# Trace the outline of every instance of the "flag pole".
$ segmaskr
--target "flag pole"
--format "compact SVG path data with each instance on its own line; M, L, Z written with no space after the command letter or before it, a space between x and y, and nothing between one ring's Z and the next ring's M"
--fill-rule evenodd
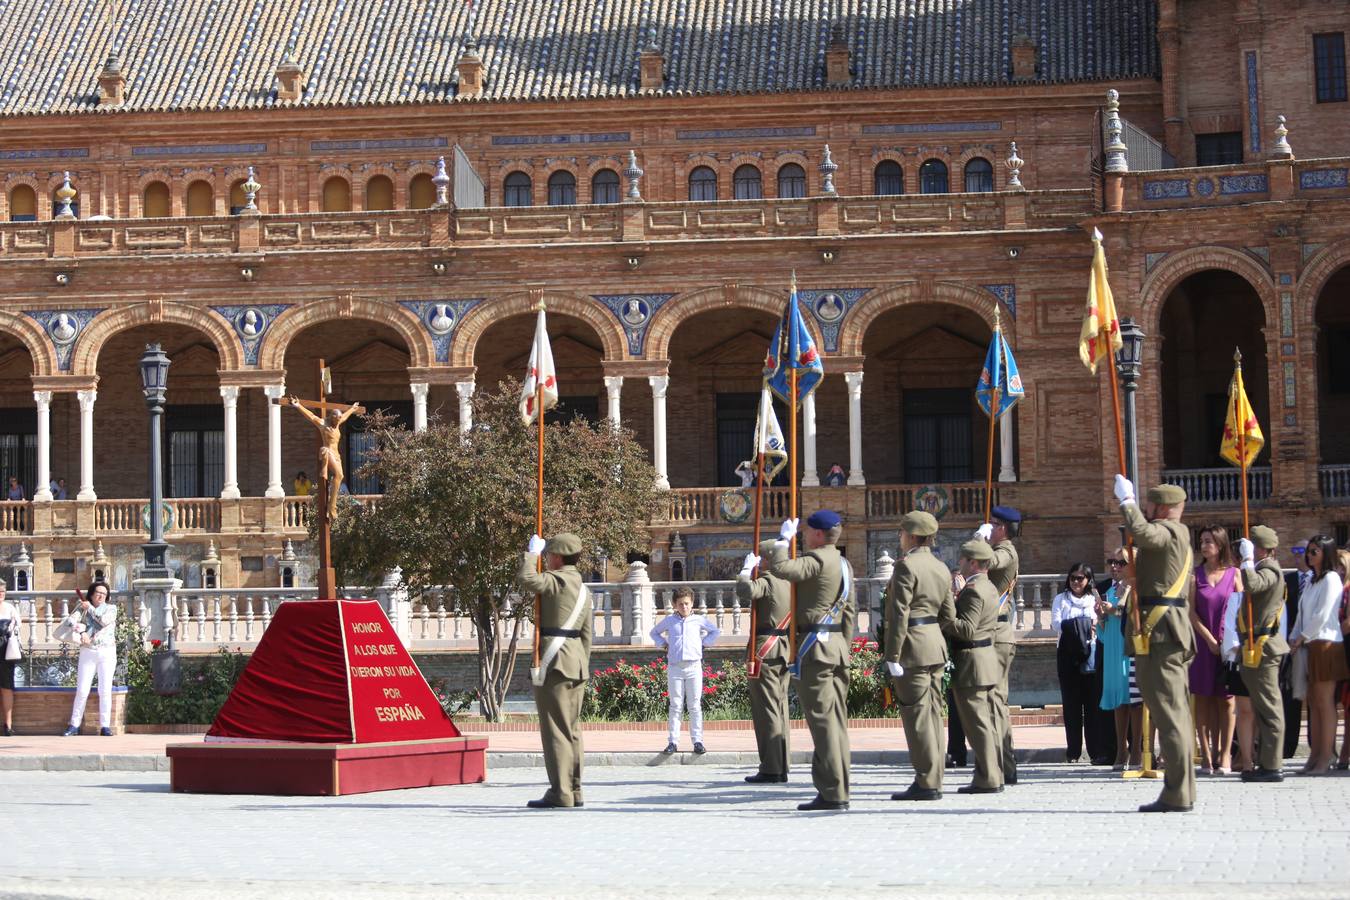
M991 385L991 402L989 408L989 431L987 445L985 491L983 514L983 522L990 522L992 503L993 467L994 448L1000 399L1000 388L1001 376L1000 371L1002 359L1000 314L996 303L994 311L994 340L996 354L994 371L990 373Z
M543 532L545 425L544 420L544 381L537 369L543 362L541 349L536 343L536 381L535 408L538 429L537 448L536 532L542 538ZM536 670L540 666L542 637L541 630L542 601L541 594L536 594L534 600L534 619L533 666ZM543 573L545 553L540 553L537 562L537 571ZM542 311L544 307L542 300L538 308Z
M1230 386L1230 405L1233 410L1233 425L1237 438L1241 491L1241 499L1243 519L1243 537L1250 540L1249 506L1246 443L1246 422L1239 422L1239 402L1245 395L1245 389L1239 394L1241 371L1241 355L1240 348L1235 348L1234 360L1235 364L1234 378ZM1255 645L1254 622L1254 601L1250 591L1243 591L1248 622L1247 635L1248 656L1253 655Z
M789 495L790 505L789 518L798 519L797 436L798 370L794 367L789 370L790 388L790 431L789 446L790 491ZM794 581L791 590L790 645L791 651L790 662L795 662L798 649L797 616L797 587ZM795 535L793 540L789 542L789 558L796 558L797 554Z
M750 553L758 553L761 537L764 469L763 434L765 424L762 420L758 425L756 440L757 457L754 502L753 535ZM756 647L758 626L757 605L752 599L750 603L749 624L750 636L747 647L747 677L752 678L759 678L760 668ZM761 567L757 565L750 575L752 579L757 578ZM761 408L761 421L763 417Z

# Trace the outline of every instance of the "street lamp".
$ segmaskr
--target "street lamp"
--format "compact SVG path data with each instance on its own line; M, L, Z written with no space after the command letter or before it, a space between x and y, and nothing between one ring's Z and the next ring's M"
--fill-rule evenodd
M1135 399L1138 381L1141 374L1142 351L1145 334L1132 318L1127 317L1120 320L1120 327L1123 345L1116 355L1116 364L1123 390L1123 413L1124 417L1127 477L1134 484L1138 483L1137 423Z
M158 343L147 344L140 361L141 378L144 397L150 416L149 455L149 475L150 489L149 518L150 540L142 545L143 563L138 586L144 598L155 603L162 612L162 646L151 655L152 688L159 694L175 694L180 690L181 674L178 655L174 647L173 590L177 585L168 566L167 558L168 544L164 541L163 510L162 423L166 399L167 377L170 361Z

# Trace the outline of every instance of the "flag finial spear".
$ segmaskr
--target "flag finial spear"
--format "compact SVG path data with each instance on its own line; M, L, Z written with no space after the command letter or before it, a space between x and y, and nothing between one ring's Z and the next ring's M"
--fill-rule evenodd
M994 305L994 330L996 333L1001 331L1001 315L997 299Z
M543 297L541 296L538 301L534 308L539 311L543 311L547 308Z
M1094 241L1099 242L1103 240L1103 236L1099 229L1095 227L1093 229L1092 238Z
M1241 367L1242 355L1239 347L1235 347L1234 359L1235 365L1239 368Z
M791 270L791 275L790 288L793 293L797 290L797 281L796 276L795 269Z

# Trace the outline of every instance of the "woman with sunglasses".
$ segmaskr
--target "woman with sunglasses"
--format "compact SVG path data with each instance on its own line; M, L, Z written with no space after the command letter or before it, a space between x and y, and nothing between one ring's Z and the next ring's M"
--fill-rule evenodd
M1127 764L1133 769L1139 768L1142 760L1142 698L1137 686L1133 657L1125 654L1122 619L1130 589L1125 580L1126 563L1125 552L1122 548L1116 550L1107 561L1111 578L1109 588L1097 604L1101 652L1102 691L1100 709L1113 714L1116 739L1115 771L1123 771Z
M1089 759L1096 765L1109 764L1108 748L1102 747L1100 697L1095 671L1098 661L1095 657L1097 596L1091 567L1077 562L1068 572L1064 590L1053 599L1050 628L1058 633L1056 657L1067 743L1066 762L1076 762L1081 758L1085 735Z
M1300 598L1298 616L1290 632L1290 652L1305 651L1307 656L1308 686L1306 703L1308 707L1310 755L1300 774L1323 775L1331 770L1337 721L1335 698L1337 682L1350 678L1342 644L1344 640L1338 615L1343 587L1341 576L1336 571L1336 545L1333 538L1320 534L1309 539L1306 554L1306 561L1312 573L1312 582Z
M1226 775L1231 769L1231 747L1236 723L1234 700L1227 687L1227 671L1222 659L1223 620L1230 596L1243 590L1240 574L1232 554L1226 530L1219 525L1208 525L1199 534L1200 564L1196 567L1189 609L1191 624L1196 636L1196 651L1189 670L1189 687L1195 702L1195 725L1201 748L1200 774Z

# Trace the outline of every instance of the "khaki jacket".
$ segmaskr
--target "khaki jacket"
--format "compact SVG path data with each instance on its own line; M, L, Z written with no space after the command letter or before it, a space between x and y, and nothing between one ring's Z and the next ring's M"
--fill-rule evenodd
M1243 570L1244 585L1252 604L1256 630L1258 635L1266 628L1273 628L1273 633L1268 636L1264 645L1264 656L1268 658L1287 654L1289 650L1286 640L1279 632L1277 617L1284 613L1286 584L1282 570L1275 560L1267 558L1258 562L1253 570ZM1246 614L1247 606L1245 601L1239 608L1237 619L1237 631L1245 646L1248 631Z
M909 668L944 664L948 660L947 645L941 629L941 622L955 617L950 573L946 566L933 554L929 546L919 546L907 553L896 565L888 588L885 612L885 659ZM910 625L911 618L932 616L939 620L931 624Z
M799 644L808 627L818 622L830 609L838 597L842 580L842 560L837 546L827 545L789 560L787 547L777 547L772 555L770 570L773 575L797 585L796 616ZM850 643L855 633L857 616L855 586L841 612L842 633L832 632L828 640L812 651L820 660L831 664L846 665L850 658Z
M575 602L583 583L582 577L576 566L565 566L555 571L537 572L537 555L525 552L515 582L526 596L540 595L541 628L562 628L573 613ZM548 670L557 671L567 678L584 681L589 679L589 660L592 641L592 613L589 592L584 595L584 606L579 620L573 627L581 632L580 638L567 638ZM544 636L542 645L547 646L549 638Z
M992 640L996 634L998 591L986 575L976 574L967 580L955 603L955 617L943 623L943 631L951 636L954 642L955 669L951 683L953 687L964 688L990 687L1000 682L1001 666ZM992 642L987 646L961 650L960 643L983 641L987 639Z
M1121 506L1127 528L1133 536L1136 547L1136 589L1131 601L1140 601L1141 623L1146 622L1149 614L1148 598L1166 596L1180 578L1182 587L1177 598L1183 603L1180 607L1168 607L1151 634L1151 641L1179 643L1188 658L1194 654L1195 640L1188 614L1188 604L1193 557L1190 551L1190 533L1184 524L1166 519L1148 522L1135 502ZM1126 615L1123 623L1126 653L1133 656L1134 615Z
M786 620L791 608L791 585L786 581L766 571L758 579L739 578L734 586L738 600L754 603L759 629L769 629ZM764 658L764 661L787 660L790 652L790 638L783 634ZM768 636L751 636L750 641L756 652Z
M1019 573L1019 559L1017 551L1011 540L1006 540L992 547L995 558L988 573L989 578L1001 596L1008 591L1014 583ZM1016 613L1016 597L1008 598L1001 615L1006 616L1009 621L999 622L995 638L995 644L1016 644L1014 620Z

